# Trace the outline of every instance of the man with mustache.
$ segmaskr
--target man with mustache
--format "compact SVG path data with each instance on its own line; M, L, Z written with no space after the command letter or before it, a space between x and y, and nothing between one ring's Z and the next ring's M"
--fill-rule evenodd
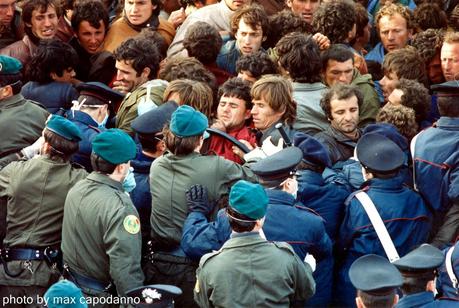
M316 138L328 148L333 166L339 161L344 161L353 156L355 146L361 135L361 131L358 127L359 119L359 111L363 101L363 96L359 89L354 86L338 84L332 87L329 91L325 93L320 103L322 108L328 119L330 126L324 131L317 134Z
M21 24L21 15L20 11L16 5L17 1L15 0L0 0L0 48L3 48L19 40L23 37L23 28Z

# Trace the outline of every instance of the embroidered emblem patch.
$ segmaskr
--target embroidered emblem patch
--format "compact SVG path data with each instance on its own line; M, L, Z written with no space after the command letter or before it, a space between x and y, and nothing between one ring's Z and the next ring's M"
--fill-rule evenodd
M129 215L127 216L126 216L123 222L123 225L126 231L131 234L137 234L140 230L140 222L138 218L134 215Z

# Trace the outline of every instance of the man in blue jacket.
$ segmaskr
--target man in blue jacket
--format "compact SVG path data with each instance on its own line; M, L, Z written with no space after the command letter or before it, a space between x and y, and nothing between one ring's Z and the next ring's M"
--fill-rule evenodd
M420 195L403 185L403 179L400 175L399 171L404 162L404 153L393 141L379 134L366 134L360 138L356 148L357 157L363 169L363 176L367 181L363 189L350 195L346 202L345 216L341 227L337 244L341 262L338 267L334 293L336 304L340 306L353 307L355 303L354 299L356 292L349 279L348 272L351 265L356 259L365 254L376 254L385 257L385 251L372 223L362 204L356 197L356 193L363 191L372 201L376 210L384 224L396 250L401 257L426 240L430 227L430 213Z
M331 272L333 264L332 255L332 245L330 239L325 230L323 219L312 210L295 201L298 188L295 171L303 156L302 151L295 147L289 147L250 166L252 171L259 176L261 184L265 187L269 202L263 228L263 232L269 241L285 241L291 244L296 254L303 260L315 259L318 263L314 276L316 283L316 294L308 301L308 305L327 306L330 296L329 292L331 283ZM184 225L181 247L190 258L198 259L206 253L220 249L224 242L229 239L231 231L225 210L220 210L215 222L209 223L207 217L212 207L201 197L203 193L196 193L196 186L193 186L187 193L188 202L190 213Z

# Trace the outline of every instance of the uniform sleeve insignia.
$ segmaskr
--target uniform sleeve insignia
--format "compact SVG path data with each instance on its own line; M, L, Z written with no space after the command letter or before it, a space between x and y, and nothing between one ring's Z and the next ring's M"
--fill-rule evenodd
M147 304L150 304L154 302L154 300L161 300L162 295L155 289L154 289L149 288L142 291L142 295L144 299Z
M139 218L134 215L129 215L127 216L126 216L123 222L123 225L126 231L131 234L137 234L140 230L140 223Z

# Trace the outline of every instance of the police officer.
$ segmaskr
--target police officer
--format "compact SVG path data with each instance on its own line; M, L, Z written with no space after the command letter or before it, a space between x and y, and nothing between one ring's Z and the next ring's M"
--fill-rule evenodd
M92 171L90 159L92 148L91 144L95 136L106 129L110 114L114 109L115 104L123 99L124 95L99 82L89 82L85 83L81 83L75 87L80 93L78 101L74 102L74 106L67 114L68 119L75 123L80 129L82 133L82 138L79 151L75 154L72 160L82 165L88 172Z
M326 306L329 300L332 280L330 274L333 266L331 242L325 230L323 219L310 209L297 202L295 198L298 187L295 171L303 156L301 150L295 147L289 147L252 165L253 172L259 176L260 182L264 187L269 200L263 230L268 240L273 241L285 241L291 244L295 252L302 261L308 255L313 256L318 263L317 269L314 273L314 278L317 284L317 292L308 303L308 305ZM220 210L217 216L217 221L209 223L206 217L212 208L199 196L194 185L187 194L190 213L185 223L181 245L188 256L198 260L203 254L220 248L226 240L230 238L231 230L225 210Z
M355 260L349 270L350 281L357 290L357 296L355 299L356 306L359 308L386 307L394 307L398 301L397 288L401 286L403 282L401 275L395 266L390 263L387 259L377 255L369 254L370 255L365 255Z
M152 307L161 308L174 308L174 298L182 294L181 289L177 287L169 285L148 285L133 289L127 292L127 296L133 299L138 303L132 306L140 308Z
M458 240L454 245L443 250L444 261L438 271L437 283L436 285L438 293L437 299L435 302L435 307L440 307L451 308L459 306L459 242Z
M392 263L401 271L403 278L403 285L401 288L403 296L396 305L397 308L424 307L434 307L434 296L435 286L434 281L438 267L440 267L444 260L444 256L440 250L428 244L424 244Z
M411 146L413 150L414 174L416 188L424 198L429 207L434 211L434 224L432 230L432 238L431 243L435 246L441 248L455 239L459 234L459 136L459 98L458 94L459 86L457 81L450 81L438 85L434 85L430 88L437 93L437 101L440 117L435 126L421 132L413 138Z
M183 104L172 114L170 126L164 130L164 138L168 152L155 160L150 169L150 188L152 199L152 211L150 219L151 226L152 258L144 267L147 283L161 283L177 285L183 290L183 296L177 299L177 305L190 306L195 305L192 296L196 267L180 248L182 229L188 210L185 198L185 191L195 184L200 184L208 188L209 201L213 202L219 199L228 192L231 185L241 178L255 181L256 177L250 169L218 156L204 156L198 153L202 146L208 125L208 121L205 115L189 106Z
M290 245L280 242L269 242L264 238L262 229L269 200L262 186L242 180L236 183L231 189L227 211L231 228L233 232L230 239L225 243L219 251L207 254L202 257L197 273L197 280L194 292L196 302L202 307L232 307L236 306L245 307L254 307L274 305L285 306L293 305L296 300L305 300L313 294L315 289L315 284L311 274L311 268L300 260Z
M41 148L39 157L26 161L20 161L12 162L0 171L0 197L8 197L7 212L7 232L4 242L5 248L1 250L0 256L3 265L0 269L0 296L21 296L25 295L37 300L37 295L42 296L48 287L58 279L59 273L56 266L60 264L60 252L62 220L64 212L63 205L69 189L88 174L82 169L75 169L69 162L70 157L78 148L78 143L81 139L81 134L78 128L71 122L60 116L54 115L48 122L46 127L43 131L44 142Z
M370 253L385 256L387 251L379 237L371 220L359 198L367 196L374 206L376 214L380 217L387 232L391 238L391 242L399 256L404 255L426 240L430 226L430 213L420 196L403 185L403 179L398 171L404 162L404 154L398 145L387 138L378 134L366 134L360 138L356 148L357 157L363 169L363 176L367 180L363 189L350 195L346 202L345 216L340 231L337 246L341 262L339 266L335 287L335 299L337 305L350 306L354 305L355 290L349 281L348 270L354 260L363 255Z
M135 157L136 149L134 141L123 131L116 129L110 129L97 135L92 142L93 153L91 155L91 161L94 171L72 188L69 193L64 206L65 212L62 234L62 249L65 269L68 278L77 284L83 291L85 295L101 297L108 297L112 294L125 295L127 290L143 285L144 277L140 266L141 252L141 245L140 222L137 212L124 188L131 185L133 177L130 167L129 161Z
M24 156L18 152L25 147L32 144L39 138L44 127L47 118L49 114L44 107L34 102L25 99L20 93L22 87L21 74L22 64L16 59L11 57L0 55L0 131L2 135L0 139L0 159L10 154L17 156Z
M294 145L298 147L302 152L303 156L302 160L298 166L298 200L319 214L324 220L327 233L333 242L336 240L340 224L343 218L344 212L344 202L350 192L345 185L337 181L325 182L322 176L325 168L331 168L331 162L328 151L323 144L313 137L301 132L297 132L294 136Z
M172 113L176 110L178 106L175 102L171 101L145 113L135 119L130 125L135 133L140 144L137 151L137 155L135 159L130 161L133 169L136 185L134 189L130 192L131 199L138 212L140 217L142 237L142 256L146 251L146 245L149 239L151 229L149 220L151 213L151 197L149 181L149 174L151 165L154 160L163 154L166 149L162 131L165 124L170 121Z

